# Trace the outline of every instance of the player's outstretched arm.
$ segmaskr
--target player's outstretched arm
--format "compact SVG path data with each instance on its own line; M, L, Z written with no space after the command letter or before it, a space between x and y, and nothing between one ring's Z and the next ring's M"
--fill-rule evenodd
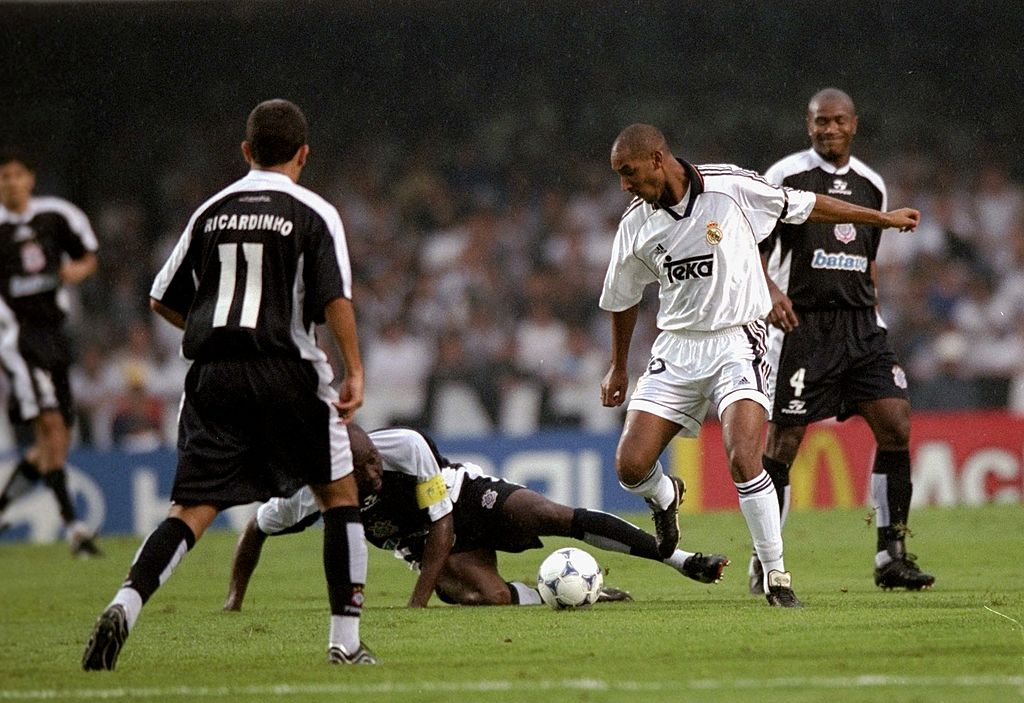
M847 223L862 224L879 227L884 229L893 228L903 231L913 231L920 222L920 212L911 208L902 208L885 212L864 207L822 194L816 194L816 203L808 219L809 221L825 223Z
M263 545L268 535L259 530L255 516L249 521L239 537L233 557L228 595L223 607L224 611L240 611L250 579L258 563Z
M407 606L413 608L419 608L426 607L435 588L454 541L454 522L452 512L431 523L425 541L423 555L420 567L420 573Z

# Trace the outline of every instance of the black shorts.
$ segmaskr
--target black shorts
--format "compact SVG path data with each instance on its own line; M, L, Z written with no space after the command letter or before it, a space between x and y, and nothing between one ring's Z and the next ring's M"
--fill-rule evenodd
M193 363L186 377L184 398L179 420L178 463L171 499L180 504L208 503L221 507L266 500L274 496L289 496L306 484L322 484L352 472L352 462L347 429L339 423L328 401L320 395L318 374L310 363L296 359L261 358Z
M456 553L484 549L516 553L531 549L544 547L537 535L526 534L504 514L503 507L509 496L525 486L489 476L472 477L465 475L454 510L454 528L456 539L451 552Z
M906 375L888 340L886 329L878 324L875 311L870 308L818 311L798 311L800 324L784 338L776 381L774 405L771 422L786 426L802 426L825 418L836 417L843 420L857 413L860 402L888 398L908 398Z
M61 327L26 327L18 329L17 352L5 349L2 355L4 369L8 378L10 389L8 400L9 418L15 426L34 420L42 410L58 410L68 426L72 425L74 418L73 400L68 371L71 360L71 343Z

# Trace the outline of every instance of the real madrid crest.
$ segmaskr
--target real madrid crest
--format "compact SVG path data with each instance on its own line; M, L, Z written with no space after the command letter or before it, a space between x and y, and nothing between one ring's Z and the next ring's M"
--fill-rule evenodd
M711 245L716 245L720 243L723 237L723 233L721 229L718 225L717 221L709 221L707 224L706 236L707 242Z

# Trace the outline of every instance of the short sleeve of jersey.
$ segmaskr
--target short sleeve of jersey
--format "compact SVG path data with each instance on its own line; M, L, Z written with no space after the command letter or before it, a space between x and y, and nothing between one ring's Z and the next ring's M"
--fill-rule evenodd
M196 294L196 280L190 266L187 265L187 255L192 239L191 235L194 219L186 228L164 265L158 273L150 290L150 296L154 299L183 316L187 315L189 309Z
M83 211L73 204L60 198L49 197L39 199L61 215L67 223L67 230L61 242L61 247L72 259L77 260L82 258L88 253L95 253L98 248L97 240L88 218Z
M648 268L634 252L636 241L636 230L639 228L642 208L637 208L625 216L621 221L614 240L612 252L599 301L600 308L608 311L617 312L625 310L641 302L644 288L657 280L656 274Z
M336 209L332 205L317 209L325 224L325 231L318 236L311 239L309 255L306 260L304 273L309 294L307 300L309 307L306 312L309 319L319 324L325 322L325 308L332 301L341 297L348 299L352 298L351 277L351 267L343 225Z
M445 483L441 467L427 442L421 434L412 430L395 428L378 430L370 433L370 437L380 454L386 471L393 471L414 476L417 480L416 493L417 503L420 508L427 510L430 520L434 522L452 512L454 506Z
M792 222L802 222L813 207L814 195L810 194L810 207L808 207L808 198L802 195L802 191L796 191L775 185L755 172L738 170L733 175L723 180L718 185L729 189L747 218L757 242L761 242L770 235L779 221Z

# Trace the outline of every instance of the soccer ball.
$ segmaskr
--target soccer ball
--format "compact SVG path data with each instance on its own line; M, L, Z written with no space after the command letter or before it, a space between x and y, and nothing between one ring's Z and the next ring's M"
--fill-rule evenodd
M563 548L552 553L541 564L537 579L537 587L543 602L555 609L576 608L589 606L596 601L603 584L603 572L595 559L586 551L576 548Z

